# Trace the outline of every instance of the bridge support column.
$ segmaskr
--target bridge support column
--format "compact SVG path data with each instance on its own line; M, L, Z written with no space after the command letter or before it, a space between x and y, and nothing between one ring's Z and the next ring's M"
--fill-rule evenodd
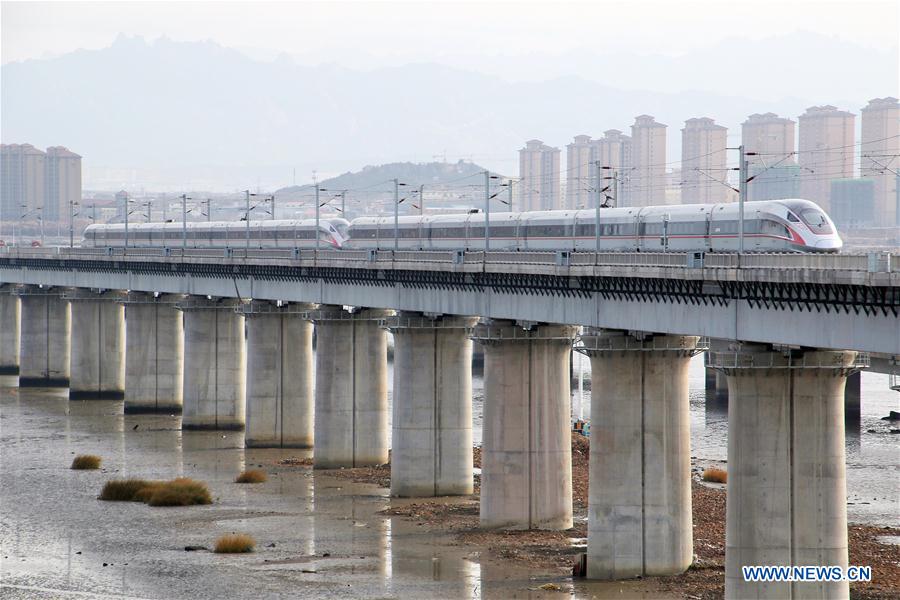
M124 309L120 303L121 297L118 293L95 292L87 289L75 289L64 296L71 304L71 356L69 394L69 399L120 399L124 397L125 330Z
M183 402L184 345L183 315L175 306L176 301L183 300L182 296L157 296L141 293L130 293L125 301L126 321L125 391L124 413L128 414L151 413L181 413Z
M14 295L14 287L10 285L0 285L0 375L19 375L20 337L20 301L18 296Z
M844 429L844 387L848 375L854 371L856 352L809 351L775 352L766 346L746 345L738 352L718 354L715 359L729 379L728 479L726 529L726 598L849 598L848 582L788 583L756 583L743 581L743 565L848 566Z
M587 576L596 579L616 579L677 574L686 570L693 560L690 460L690 427L688 370L690 359L697 351L698 337L655 335L639 339L624 332L592 330L584 334L582 351L590 356L593 378L591 439L588 526Z
M210 300L200 297L191 297L177 305L184 313L184 372L182 429L243 429L245 424L245 409L244 318L234 311L241 301L228 299L216 299Z
M353 313L345 312L341 307L327 306L311 313L316 325L317 338L316 359L314 468L322 469L379 465L388 463L387 344L386 333L380 326L380 321L392 314L389 310L363 309Z
M309 448L313 446L314 419L312 323L303 317L314 307L306 304L292 304L280 306L270 302L254 301L237 309L247 318L247 407L245 445L249 447L282 447Z
M472 341L467 337L477 318L443 316L430 318L419 313L403 313L386 322L394 335L394 370L393 427L391 461L391 495L405 497L420 497L473 494L472 420Z
M538 325L526 330L509 321L496 321L476 328L474 338L483 345L485 357L484 386L485 391L483 433L480 520L482 526L512 529L567 529L572 527L572 488L569 357L576 327L564 325Z
M41 288L34 286L24 286L15 291L21 301L20 363L19 387L65 387L69 385L70 351L70 305L62 296L63 292L58 288Z

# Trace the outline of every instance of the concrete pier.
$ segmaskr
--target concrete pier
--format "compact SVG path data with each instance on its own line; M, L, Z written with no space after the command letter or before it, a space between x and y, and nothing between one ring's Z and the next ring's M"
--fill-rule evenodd
M184 300L184 296L129 293L125 301L126 323L125 391L124 413L129 414L152 413L178 414L182 412L184 360L183 315L175 306L176 302Z
M120 399L124 397L125 376L125 333L124 308L120 303L121 295L114 292L93 291L88 289L76 289L66 293L65 298L71 305L71 356L69 394L69 399Z
M312 313L317 335L316 360L314 468L322 469L379 465L388 462L387 346L386 333L380 326L380 320L392 315L390 310L364 309L349 313L340 307L326 306Z
M21 301L20 354L19 387L65 387L69 385L70 351L70 307L68 302L62 298L63 288L41 288L33 286L24 286L15 290Z
M844 420L844 387L847 376L854 371L856 352L806 351L775 352L763 345L746 345L738 352L720 354L715 360L728 377L730 398L729 413L725 598L743 599L808 598L826 599L849 598L848 582L758 583L743 581L741 567L753 565L848 566Z
M473 338L483 345L485 355L483 435L480 522L483 527L515 529L567 529L572 527L572 488L569 357L576 328L572 326L524 324L528 330L509 321L494 321L477 327Z
M314 422L314 381L312 340L313 324L304 317L315 306L307 304L288 304L281 306L271 302L254 301L240 306L239 311L247 319L247 401L245 445L249 447L281 447L310 448L313 444Z
M394 364L393 427L391 459L391 495L403 497L419 497L473 494L472 415L472 342L468 336L478 317L426 316L420 313L402 313L396 317L387 320L386 324L394 335Z
M698 337L643 334L637 337L618 331L588 330L582 337L584 353L590 355L593 380L591 414L598 416L592 421L591 435L588 526L587 576L594 579L616 579L677 574L687 570L693 558L690 461L689 360L697 351Z
M19 375L20 339L20 298L14 294L15 287L11 285L0 285L0 375Z
M182 429L243 429L245 424L245 363L244 317L234 312L240 301L229 299L215 299L209 300L204 297L190 297L176 306L184 312L184 373Z

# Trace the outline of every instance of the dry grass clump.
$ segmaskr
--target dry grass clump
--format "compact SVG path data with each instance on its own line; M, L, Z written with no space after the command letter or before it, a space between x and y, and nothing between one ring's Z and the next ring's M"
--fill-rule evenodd
M71 469L78 470L90 470L99 469L102 461L101 456L91 455L76 455L71 465Z
M265 472L261 470L256 469L252 470L247 470L239 474L234 483L261 483L267 481L267 476Z
M139 500L137 496L146 488L161 484L162 482L133 478L129 479L109 480L104 486L98 499L106 501L146 501L142 496Z
M219 538L216 542L214 550L215 553L248 553L253 551L256 544L255 540L251 536L244 534L229 534Z
M152 506L183 506L211 504L212 498L206 484L187 478L177 478L170 481L160 481L137 479L111 480L105 484L98 499L110 501L127 501L142 502Z
M147 502L151 506L184 506L212 504L212 498L206 484L187 478L177 478L162 485L151 493Z
M725 470L713 467L705 469L702 475L702 480L709 482L721 483L723 484L727 483L727 473Z

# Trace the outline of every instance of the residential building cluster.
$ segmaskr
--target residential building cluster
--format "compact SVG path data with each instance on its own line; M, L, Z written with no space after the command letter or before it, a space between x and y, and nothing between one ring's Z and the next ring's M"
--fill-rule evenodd
M43 151L29 144L0 144L0 216L4 220L16 220L52 222L68 222L71 207L82 198L82 173L81 156L61 146L50 147Z
M860 136L857 142L856 114L829 105L809 107L796 121L772 113L752 114L741 125L740 142L728 143L728 129L707 116L687 119L681 131L681 160L666 160L667 126L649 115L637 115L629 136L614 128L595 139L588 135L578 135L567 145L565 171L560 166L560 149L532 139L521 149L517 204L520 210L576 209L593 207L598 200L624 207L680 203L711 203L736 201L739 185L737 144L744 146L747 174L747 199L758 200L801 197L817 202L844 227L900 226L900 104L895 97L873 99L861 111Z

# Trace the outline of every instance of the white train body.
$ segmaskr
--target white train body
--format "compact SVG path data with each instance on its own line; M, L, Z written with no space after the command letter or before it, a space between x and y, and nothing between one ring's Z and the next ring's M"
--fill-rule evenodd
M181 223L152 223L130 224L128 228L128 247L181 247L185 238L187 248L242 248L248 246L252 248L316 248L315 232L316 224L314 219L301 220L265 220L251 221L249 231L245 221L188 223L184 230ZM85 228L82 245L88 247L125 247L125 224L91 225ZM320 248L341 248L346 241L350 223L343 218L320 218L319 227Z
M514 213L492 213L490 220L490 249L495 250L564 250L639 251L738 251L738 204L726 203L600 209L600 243L595 237L597 210L569 210ZM843 245L832 220L814 203L804 199L749 202L745 203L744 250L755 252L838 252ZM484 249L485 213L477 212L463 215L407 216L399 218L398 249ZM357 218L351 223L349 241L343 247L358 249L394 249L394 218L389 216Z
M600 237L595 237L597 214L595 210L493 213L490 220L490 249L495 250L528 250L675 251L708 251L729 252L738 251L738 204L728 203L615 208L601 209L599 217ZM485 213L473 212L468 214L400 217L396 245L393 216L357 218L351 223L343 219L329 217L319 220L320 248L432 250L484 249ZM838 252L843 244L831 219L814 202L798 199L746 202L744 226L744 250L750 252ZM312 248L316 247L315 220L251 220L249 231L249 248ZM241 248L247 246L248 230L245 222L214 222L187 224L186 246L190 248ZM128 233L128 247L181 247L184 233L181 223L145 223L130 225ZM90 225L85 230L82 245L89 247L121 247L125 245L125 224Z

